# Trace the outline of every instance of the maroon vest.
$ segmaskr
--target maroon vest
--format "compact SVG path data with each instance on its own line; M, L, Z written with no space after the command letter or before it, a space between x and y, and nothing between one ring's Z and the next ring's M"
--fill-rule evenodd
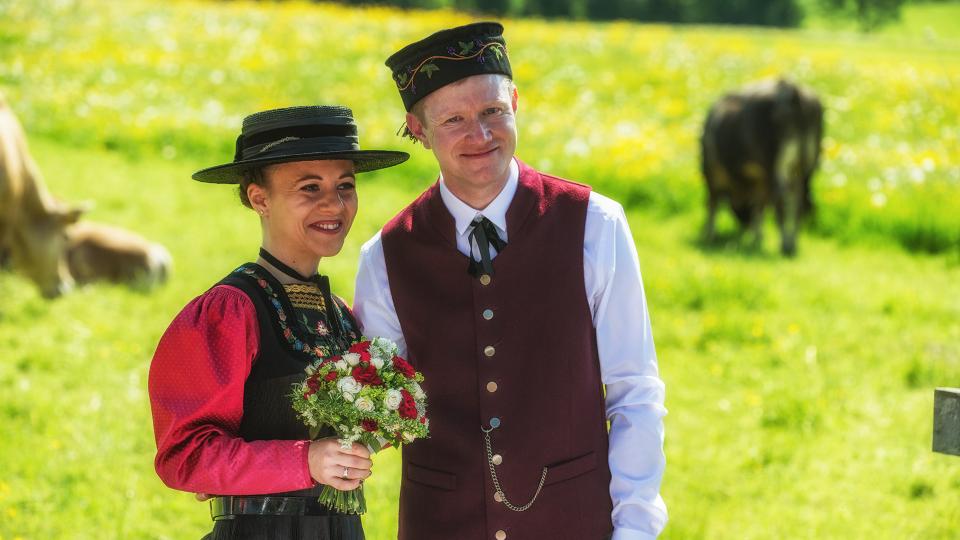
M589 187L542 174L521 163L518 189L507 213L508 245L493 261L494 274L488 283L468 274L469 259L457 250L454 221L442 201L436 184L383 227L382 239L391 291L412 363L424 373L429 406L431 437L404 447L400 505L400 540L489 540L502 530L508 539L599 540L612 532L606 423L595 332L584 287L583 242ZM495 500L481 426L489 427L494 417L501 423L491 434L492 450L503 459L496 469L507 499L518 507L527 503L538 487L543 467L549 467L544 487L530 509L516 513Z

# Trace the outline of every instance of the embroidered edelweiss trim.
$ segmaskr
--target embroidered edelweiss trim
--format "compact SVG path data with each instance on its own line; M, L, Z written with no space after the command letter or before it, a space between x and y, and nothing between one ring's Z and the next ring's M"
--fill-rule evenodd
M311 345L300 339L294 331L278 298L277 294L266 280L259 276L256 270L248 266L242 266L236 270L254 278L258 285L267 293L269 302L277 312L278 321L283 337L295 351L301 351L318 359L323 359L329 356L335 350L345 351L353 341L359 338L355 329L351 329L344 337L347 343L318 343ZM309 323L301 313L303 328L309 333L323 337L327 337L326 323L324 323L323 332L319 332L319 326L316 332L311 331ZM334 309L336 317L343 321L344 315L338 302L334 301Z
M499 58L500 54L505 54L507 51L505 46L497 42L490 42L482 46L476 53L466 56L457 55L453 56L438 55L429 57L420 62L415 69L411 71L412 74L408 80L404 72L397 76L402 79L397 81L397 85L400 91L405 91L412 85L415 77L427 63L433 60L438 59L452 60L456 61L473 59L482 54L490 47L499 47L503 52L501 53L495 49ZM440 69L431 64L432 69L426 70L429 79L432 75L432 72Z

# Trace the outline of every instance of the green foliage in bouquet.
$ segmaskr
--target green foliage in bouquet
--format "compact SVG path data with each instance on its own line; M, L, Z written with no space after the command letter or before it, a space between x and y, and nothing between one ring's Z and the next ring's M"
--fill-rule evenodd
M316 437L323 425L334 429L341 444L348 447L355 442L365 445L374 453L388 446L396 447L429 436L429 422L426 416L426 395L420 385L424 377L398 354L397 346L391 341L380 337L354 343L345 354L327 358L308 367L306 380L294 385L292 400L293 407L306 425L310 427L311 437ZM346 493L325 485L319 501L341 512L364 513L366 507L361 488Z

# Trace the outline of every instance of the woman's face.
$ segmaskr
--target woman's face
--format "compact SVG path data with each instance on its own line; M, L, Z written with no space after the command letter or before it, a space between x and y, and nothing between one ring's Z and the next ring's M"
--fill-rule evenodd
M304 258L317 259L336 255L341 249L354 220L358 208L353 161L347 160L318 160L284 163L269 166L264 171L265 187L251 185L248 189L248 196L255 210L263 216L265 247L276 255L293 260Z

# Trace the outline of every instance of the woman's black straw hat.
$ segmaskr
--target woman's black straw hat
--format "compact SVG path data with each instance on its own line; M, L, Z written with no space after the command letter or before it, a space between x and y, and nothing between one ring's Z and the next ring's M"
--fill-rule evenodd
M233 162L204 169L193 174L192 178L201 182L220 183L238 183L245 171L277 163L317 160L350 160L354 162L356 172L365 172L393 166L409 159L409 154L399 151L375 150L360 150L356 124L351 109L341 106L299 106L263 111L249 115L243 120L241 133L236 142Z

